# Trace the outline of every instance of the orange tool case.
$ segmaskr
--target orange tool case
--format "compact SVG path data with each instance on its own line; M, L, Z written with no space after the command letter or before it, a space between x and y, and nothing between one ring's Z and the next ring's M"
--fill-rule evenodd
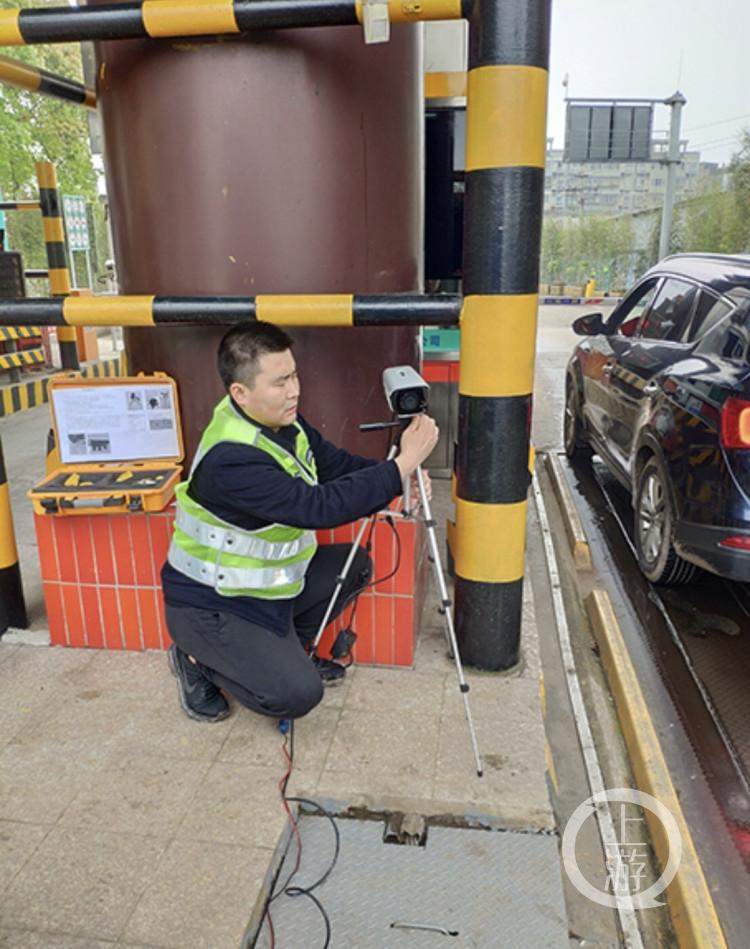
M62 374L50 380L49 393L53 429L61 464L28 492L37 514L71 515L161 511L171 502L181 473L184 454L176 383L164 374L114 378L86 378Z

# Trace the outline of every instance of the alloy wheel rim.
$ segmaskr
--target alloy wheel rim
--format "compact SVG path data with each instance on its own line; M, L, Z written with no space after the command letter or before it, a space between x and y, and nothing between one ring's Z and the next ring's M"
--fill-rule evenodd
M647 561L651 563L656 561L661 550L665 531L666 517L666 509L664 491L660 478L653 472L648 475L641 493L638 515L638 523L640 547Z

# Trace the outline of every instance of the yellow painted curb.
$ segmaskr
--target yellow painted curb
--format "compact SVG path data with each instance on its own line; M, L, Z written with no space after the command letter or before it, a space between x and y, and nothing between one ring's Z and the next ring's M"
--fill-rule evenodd
M577 570L592 570L592 565L590 550L586 535L576 509L572 496L559 460L556 454L548 453L546 457L546 465L561 512L572 555Z
M679 949L722 949L726 944L716 910L658 738L608 594L601 590L595 590L586 597L585 602L615 705L634 774L637 788L653 796L669 809L676 821L682 840L682 858L678 871L665 892ZM666 865L668 857L668 842L658 817L645 808L655 852L662 867Z

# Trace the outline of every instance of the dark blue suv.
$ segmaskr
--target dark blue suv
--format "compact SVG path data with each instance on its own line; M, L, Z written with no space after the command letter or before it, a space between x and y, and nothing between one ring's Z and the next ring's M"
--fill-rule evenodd
M634 537L641 571L654 583L677 584L690 580L697 566L733 580L750 580L750 257L691 254L668 257L647 273L605 319L601 313L588 314L573 322L574 332L587 338L577 345L566 369L565 450L571 460L586 461L594 450L631 493L634 512Z

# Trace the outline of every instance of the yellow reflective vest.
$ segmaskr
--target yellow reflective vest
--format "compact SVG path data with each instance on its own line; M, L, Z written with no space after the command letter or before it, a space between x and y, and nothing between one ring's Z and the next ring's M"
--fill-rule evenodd
M215 409L212 419L202 436L188 479L176 487L176 514L174 531L167 560L178 571L226 596L253 596L266 599L288 599L296 597L303 590L306 570L317 548L315 532L278 523L256 530L246 530L218 518L188 495L190 480L200 461L212 447L223 442L244 443L264 451L277 462L290 477L300 477L311 485L317 484L317 470L307 436L299 423L295 423L296 433L294 453L290 453L263 434L261 429L236 411L227 395Z

